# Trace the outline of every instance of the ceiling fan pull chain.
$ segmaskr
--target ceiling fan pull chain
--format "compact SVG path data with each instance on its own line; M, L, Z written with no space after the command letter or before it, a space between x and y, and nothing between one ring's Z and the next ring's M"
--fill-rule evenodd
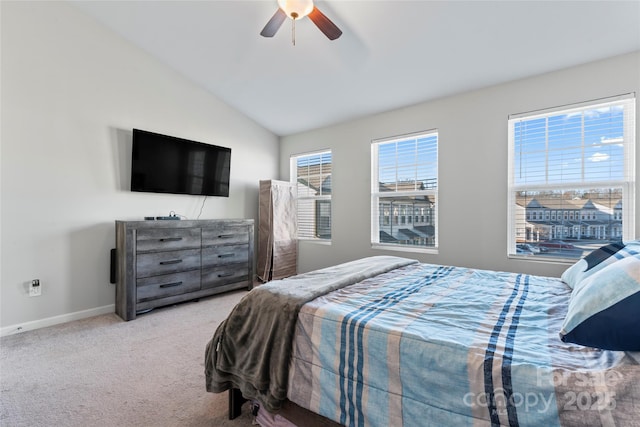
M291 15L293 16L292 23L292 43L294 47L295 45L295 28L296 16L293 15L298 15L294 13L294 14Z

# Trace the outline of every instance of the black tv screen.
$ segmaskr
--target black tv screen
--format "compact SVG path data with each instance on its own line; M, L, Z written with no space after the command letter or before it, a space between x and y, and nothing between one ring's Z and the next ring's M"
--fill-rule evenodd
M229 197L229 184L231 149L227 148L141 130L133 128L131 178L131 191L216 196Z

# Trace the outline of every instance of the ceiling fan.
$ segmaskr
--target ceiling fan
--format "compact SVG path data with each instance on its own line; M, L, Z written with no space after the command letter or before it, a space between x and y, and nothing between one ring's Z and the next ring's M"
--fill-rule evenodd
M295 46L295 22L303 17L308 16L313 22L330 40L334 40L341 36L342 31L313 4L313 0L277 0L279 8L265 26L260 34L265 37L273 37L287 17L292 18L292 41Z

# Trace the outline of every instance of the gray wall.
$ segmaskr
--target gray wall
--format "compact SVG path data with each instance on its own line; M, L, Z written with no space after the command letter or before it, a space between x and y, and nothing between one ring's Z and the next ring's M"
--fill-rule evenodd
M627 55L420 104L342 124L282 138L280 157L280 178L289 178L289 157L293 154L329 148L333 151L333 237L331 245L303 242L299 246L299 268L301 272L368 255L387 254L406 256L426 262L554 276L559 276L568 264L525 261L507 258L507 115L633 92L640 94L640 51ZM372 250L370 243L370 142L375 139L437 128L439 132L439 251L438 255ZM636 206L636 224L640 225L640 209ZM636 204L640 203L640 197L636 196Z
M115 245L114 220L166 215L172 211L190 218L257 218L258 180L278 178L278 137L96 23L72 6L59 2L1 2L1 123L1 306L0 325L3 334L113 311L115 288L109 282L109 249ZM209 197L203 207L203 197L129 192L131 131L134 127L232 148L230 198ZM28 297L27 284L32 278L40 278L43 288L41 297Z

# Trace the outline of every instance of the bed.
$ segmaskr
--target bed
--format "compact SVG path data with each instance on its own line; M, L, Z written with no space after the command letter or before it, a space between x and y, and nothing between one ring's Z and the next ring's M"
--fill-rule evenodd
M262 425L274 422L274 414L285 414L291 406L313 416L316 424L372 427L429 425L484 426L640 426L640 244L633 242L623 245L606 245L573 265L559 278L427 264L404 258L387 256L370 257L262 285L248 293L216 330L205 351L206 390L213 392L230 391L230 417L242 401L249 398L264 413ZM311 425L311 421L296 421L299 427Z

